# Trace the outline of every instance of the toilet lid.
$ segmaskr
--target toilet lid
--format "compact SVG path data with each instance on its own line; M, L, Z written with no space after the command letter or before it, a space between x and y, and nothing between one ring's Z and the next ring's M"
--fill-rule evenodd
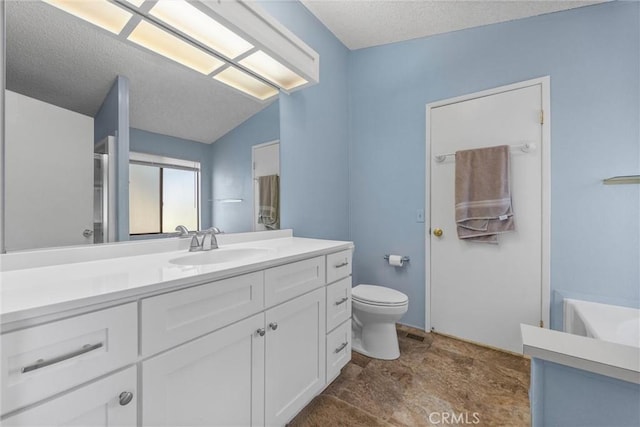
M360 284L352 289L352 299L365 303L368 303L378 305L392 305L394 306L407 304L409 298L403 293L387 287L363 284Z

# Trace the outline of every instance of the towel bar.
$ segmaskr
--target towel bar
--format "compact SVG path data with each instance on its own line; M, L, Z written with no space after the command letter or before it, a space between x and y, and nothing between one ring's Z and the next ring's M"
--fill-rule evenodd
M535 151L536 147L535 143L526 143L519 145L511 145L510 148L512 150L516 150L518 149L525 153L529 153L530 152ZM434 160L438 163L442 163L447 157L456 155L454 153L444 153L446 154L435 155Z
M607 185L618 184L636 184L640 183L640 175L630 175L626 176L616 176L609 178L603 180L603 183Z

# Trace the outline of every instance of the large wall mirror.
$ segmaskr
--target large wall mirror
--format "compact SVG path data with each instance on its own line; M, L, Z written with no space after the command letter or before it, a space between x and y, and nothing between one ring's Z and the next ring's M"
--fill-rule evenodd
M213 79L131 43L123 42L112 34L41 1L4 1L6 21L5 163L5 222L4 251L128 240L137 236L130 236L129 212L118 208L129 207L129 182L117 182L113 177L114 168L127 168L127 180L134 179L139 184L131 194L133 205L154 205L149 212L158 212L131 219L142 235L172 231L161 215L180 208L185 203L196 207L196 216L190 222L202 229L215 226L232 232L256 230L253 189L256 179L252 171L252 146L277 142L279 130L278 100L260 101L219 83ZM101 230L98 211L120 223L108 230L107 221ZM135 170L129 175L130 152ZM242 126L251 126L251 131L242 133Z

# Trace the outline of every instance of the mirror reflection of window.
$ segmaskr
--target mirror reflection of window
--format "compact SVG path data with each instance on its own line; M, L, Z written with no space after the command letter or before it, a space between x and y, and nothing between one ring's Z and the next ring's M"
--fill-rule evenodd
M142 235L168 233L172 233L177 225L183 225L192 230L199 228L200 184L200 163L138 153L131 153L129 183L130 235Z
M176 226L183 225L192 230L198 229L198 203L197 172L193 171L185 170L163 168L162 191L163 206L162 217L162 232L167 233L175 231Z

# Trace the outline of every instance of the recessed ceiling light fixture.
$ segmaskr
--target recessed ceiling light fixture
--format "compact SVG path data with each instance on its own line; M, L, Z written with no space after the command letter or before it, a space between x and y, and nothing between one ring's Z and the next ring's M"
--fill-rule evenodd
M248 1L232 0L206 3L192 0L42 0L47 3L143 47L261 100L268 100L277 95L280 89L290 91L318 81L319 55L288 30Z
M72 0L43 0L43 1L68 13L86 21L115 34L119 34L133 15L129 12L105 0L82 1Z
M224 62L212 56L175 36L146 21L142 20L131 33L128 37L129 40L199 72L203 74L208 75L225 64Z
M194 6L183 0L158 0L149 13L167 24L229 58L233 59L251 50L254 46L236 34L219 23L210 16L204 13Z
M230 66L212 77L215 78L214 79L243 92L262 100L268 99L278 94L278 90L272 86L235 67Z
M286 90L291 90L299 86L306 84L306 80L291 70L262 51L257 51L238 62L247 68Z
M145 0L125 0L132 4L138 7L141 7Z

